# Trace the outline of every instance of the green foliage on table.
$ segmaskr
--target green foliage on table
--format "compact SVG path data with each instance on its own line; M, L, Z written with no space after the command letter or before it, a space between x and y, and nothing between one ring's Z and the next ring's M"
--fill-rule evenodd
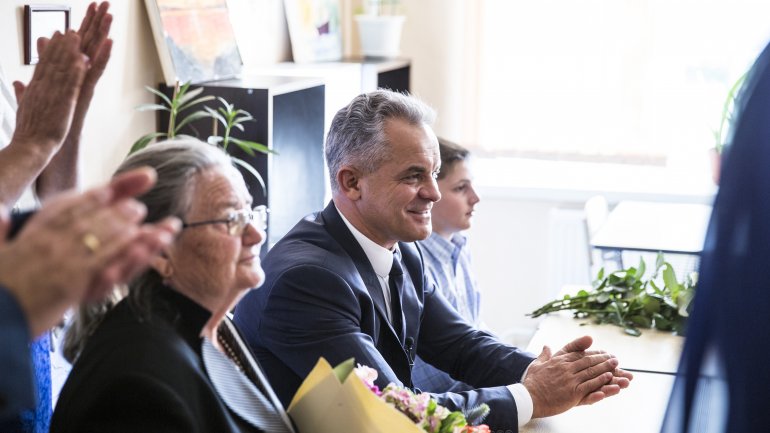
M529 314L533 317L564 310L572 310L575 318L592 318L596 324L608 323L622 327L627 334L638 337L641 333L640 329L655 329L674 332L678 335L684 335L686 322L697 283L697 273L691 273L680 283L671 264L665 261L662 253L658 253L655 270L649 279L644 278L646 268L644 260L640 259L639 265L605 275L604 269L600 270L591 290L581 290L574 296L566 295L562 298L550 302Z

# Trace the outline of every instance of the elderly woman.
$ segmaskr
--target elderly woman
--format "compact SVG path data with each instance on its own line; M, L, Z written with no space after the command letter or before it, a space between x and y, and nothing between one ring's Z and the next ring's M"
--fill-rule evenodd
M184 223L179 237L153 261L149 270L130 284L127 297L108 312L85 344L60 395L53 418L51 432L121 431L212 432L292 431L291 424L254 359L226 314L248 289L261 285L264 277L259 258L260 247L265 237L265 207L252 208L251 198L242 178L225 153L213 146L192 140L156 144L132 155L118 168L118 173L142 166L150 166L158 172L157 185L139 199L147 206L148 223L171 215L179 217Z

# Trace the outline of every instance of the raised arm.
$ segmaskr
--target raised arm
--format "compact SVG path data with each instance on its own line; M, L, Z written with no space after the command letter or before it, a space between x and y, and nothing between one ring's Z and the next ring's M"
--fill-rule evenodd
M87 60L80 50L80 36L72 30L63 34L56 32L50 41L41 37L37 47L42 48L40 61L36 67L32 79L26 89L18 82L13 83L17 93L23 92L24 96L20 101L16 119L16 127L10 144L0 151L0 203L11 208L26 188L34 182L60 147L69 130L76 102L87 68Z
M97 7L96 3L90 3L80 28L77 32L81 39L80 51L90 59L78 96L70 127L62 146L39 176L36 183L36 192L41 199L63 190L76 188L78 180L78 160L80 141L83 126L94 92L95 86L102 75L110 57L112 46L112 41L108 36L112 21L112 15L108 13L109 3L104 1Z

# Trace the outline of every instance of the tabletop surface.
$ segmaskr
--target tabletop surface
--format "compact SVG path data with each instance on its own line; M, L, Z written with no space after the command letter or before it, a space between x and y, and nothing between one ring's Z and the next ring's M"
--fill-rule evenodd
M659 433L661 428L670 394L674 381L674 376L650 373L636 373L630 386L619 394L601 401L591 406L579 406L559 415L533 420L520 429L520 433Z
M594 340L592 348L605 350L617 356L621 368L633 370L634 378L629 387L616 396L608 398L593 405L576 407L562 414L551 417L532 420L519 431L527 433L659 433L661 428L685 338L659 331L642 329L642 335L635 337L625 334L622 328L607 324L597 325L586 319L574 319L569 311L549 314L540 323L526 350L538 354L546 344L555 352L575 338L589 334ZM569 286L562 289L563 293L572 293L577 288Z
M606 222L591 239L591 244L594 248L605 249L645 251L655 252L660 251L672 253L697 254L701 252L712 207L708 205L627 201L621 201L610 213Z
M621 368L671 374L676 372L684 341L683 337L655 330L641 329L642 335L635 337L625 334L623 328L609 324L597 325L590 320L583 319L579 320L571 317L571 312L560 314L551 314L542 321L526 349L532 353L539 354L544 345L548 345L554 352L558 350L568 342L584 335L590 335L594 341L592 348L604 350L615 355L619 360Z

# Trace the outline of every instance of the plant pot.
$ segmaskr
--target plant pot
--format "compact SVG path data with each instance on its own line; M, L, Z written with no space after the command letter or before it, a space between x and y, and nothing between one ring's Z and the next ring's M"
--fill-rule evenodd
M362 55L366 57L392 58L397 57L400 53L400 42L402 29L405 16L386 16L364 15L358 15L354 17L358 26Z

